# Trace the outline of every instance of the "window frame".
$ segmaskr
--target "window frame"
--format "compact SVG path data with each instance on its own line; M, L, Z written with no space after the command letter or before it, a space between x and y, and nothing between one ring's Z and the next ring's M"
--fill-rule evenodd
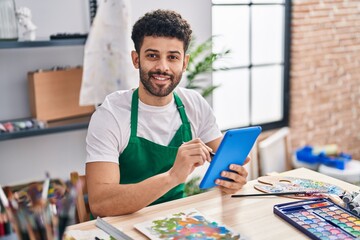
M229 67L229 70L242 69L249 69L249 81L250 85L249 87L250 91L249 100L249 110L250 124L246 126L260 125L264 131L289 126L290 104L290 71L291 61L290 63L291 55L291 12L291 0L286 0L282 3L253 3L249 0L249 3L212 3L212 10L214 6L247 6L250 8L249 15L249 63L246 67L246 65L235 67ZM252 15L251 6L265 6L267 5L279 5L284 6L284 35L283 42L284 40L283 53L283 63L279 64L278 63L254 64L252 62L252 54L251 50L252 46ZM282 74L283 80L282 90L283 94L282 105L282 119L278 121L264 123L258 124L251 124L251 111L252 105L251 97L252 79L252 68L255 67L276 66L275 65L283 66L283 70ZM225 131L229 129L221 129Z

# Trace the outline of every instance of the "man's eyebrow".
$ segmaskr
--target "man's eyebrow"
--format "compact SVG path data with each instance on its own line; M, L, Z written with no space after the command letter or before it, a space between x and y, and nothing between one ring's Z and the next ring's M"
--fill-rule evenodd
M168 53L173 54L177 54L181 55L181 52L177 50L172 50L174 51L168 51ZM148 48L150 49L146 49L145 52L157 52L158 54L159 50Z
M181 55L181 52L179 51L174 50L176 51L169 51L169 53L173 54L177 54Z
M154 49L146 49L145 52L160 52L158 50Z

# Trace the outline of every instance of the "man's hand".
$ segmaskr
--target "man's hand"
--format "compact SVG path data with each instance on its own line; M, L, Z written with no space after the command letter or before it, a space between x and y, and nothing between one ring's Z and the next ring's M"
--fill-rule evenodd
M207 161L211 160L209 151L212 150L207 146L198 138L197 138L185 143L184 143L179 147L175 161L173 167L169 170L169 174L176 178L179 184L185 182L187 178L193 171L197 167L203 165Z
M223 171L221 174L222 177L227 178L234 181L228 181L220 179L217 179L215 183L216 183L221 190L222 191L227 194L232 194L236 192L242 188L246 183L247 182L246 177L247 179L248 174L247 170L242 166L240 165L232 164L231 163L230 168L233 172L227 171ZM248 156L245 161L244 165L248 163L250 161L250 157Z

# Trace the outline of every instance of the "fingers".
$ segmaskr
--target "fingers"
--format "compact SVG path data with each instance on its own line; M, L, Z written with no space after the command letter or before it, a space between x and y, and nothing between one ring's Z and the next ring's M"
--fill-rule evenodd
M213 153L213 149L208 146L205 144L203 145L207 148L208 152L209 152Z
M221 174L222 177L227 178L234 181L234 182L244 184L246 183L247 172L243 167L242 170L239 172L237 172L223 171Z
M197 148L183 148L178 150L178 156L180 157L181 161L186 162L190 164L194 164L197 166L203 165L205 161L206 157L206 155L201 149Z
M173 167L168 171L172 175L181 183L185 181L189 174L191 174L195 168L204 164L210 157L209 151L205 144L199 139L194 139L184 143L179 147Z
M190 141L183 143L181 147L179 147L185 151L189 151L197 149L198 150L202 150L199 152L195 151L189 152L189 154L194 155L200 155L203 157L204 161L209 161L210 163L211 159L210 152L212 152L212 149L209 147L203 142L198 138L197 138Z
M223 192L230 194L234 193L241 189L246 183L247 182L246 177L247 179L248 174L245 168L239 165L234 164L230 164L230 168L232 171L223 171L220 175L224 178L226 178L230 180L218 179L217 178L216 183Z

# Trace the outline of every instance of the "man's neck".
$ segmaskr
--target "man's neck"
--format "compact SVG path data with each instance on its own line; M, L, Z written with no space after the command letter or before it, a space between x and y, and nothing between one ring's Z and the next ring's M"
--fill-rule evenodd
M143 86L139 86L139 98L141 101L142 102L148 105L155 106L164 106L168 104L172 101L173 97L173 93L172 92L168 95L164 97L161 97L155 96L148 92Z

